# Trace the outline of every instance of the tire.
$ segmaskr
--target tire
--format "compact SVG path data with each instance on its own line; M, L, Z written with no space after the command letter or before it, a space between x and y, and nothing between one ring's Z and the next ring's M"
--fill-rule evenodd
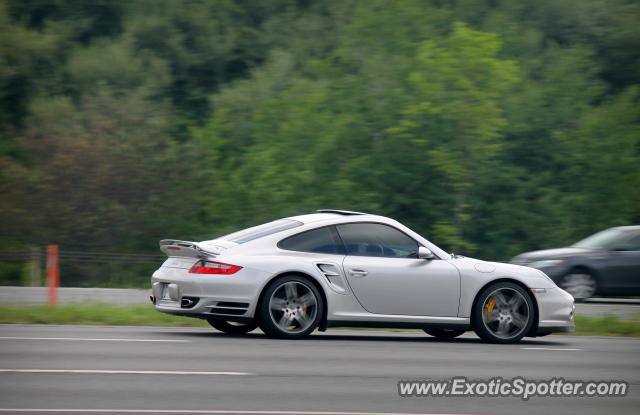
M443 339L452 339L464 334L467 330L457 329L422 329L431 336Z
M594 295L597 290L597 284L596 280L592 274L585 270L576 269L563 277L562 278L559 285L563 289L572 295L577 302L580 302Z
M207 320L212 327L222 332L229 334L245 334L250 332L257 328L259 324L253 323L240 323L230 322L222 320L209 318Z
M262 295L259 310L259 324L261 329L270 337L285 339L300 339L307 336L316 329L323 315L324 305L321 294L314 284L305 278L295 275L286 275L279 278L269 285Z
M472 319L474 330L479 337L486 342L506 344L517 342L529 333L534 323L535 309L530 293L518 285L510 282L499 282L484 289L479 295L472 311Z

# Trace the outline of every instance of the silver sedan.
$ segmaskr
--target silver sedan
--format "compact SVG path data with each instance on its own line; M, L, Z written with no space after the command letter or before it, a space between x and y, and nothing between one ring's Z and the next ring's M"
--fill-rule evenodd
M528 267L484 261L448 254L429 241L393 219L364 213L335 210L321 210L316 213L282 219L202 242L161 240L160 247L169 257L152 276L152 302L157 310L164 313L206 319L213 327L227 333L246 333L259 327L269 336L288 339L303 338L316 329L323 331L335 326L362 327L418 328L435 337L452 338L472 329L485 341L497 343L513 343L526 336L542 336L550 333L573 330L574 299L541 271Z

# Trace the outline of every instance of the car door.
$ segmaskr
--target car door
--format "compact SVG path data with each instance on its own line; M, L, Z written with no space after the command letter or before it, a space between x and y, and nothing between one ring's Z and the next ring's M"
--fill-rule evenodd
M347 252L343 262L343 268L349 284L357 299L364 309L374 314L457 317L460 293L460 276L457 269L446 261L438 259L425 260L417 258L418 243L406 234L389 225L370 222L360 222L336 225Z
M613 248L609 254L607 263L608 267L608 284L611 290L618 295L636 295L640 294L640 232L635 232Z

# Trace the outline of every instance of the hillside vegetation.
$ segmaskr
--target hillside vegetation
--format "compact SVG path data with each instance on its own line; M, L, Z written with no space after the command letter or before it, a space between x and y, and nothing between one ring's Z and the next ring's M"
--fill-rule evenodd
M606 227L640 222L640 2L628 0L431 0L239 1L117 0L0 0L0 249L14 249L56 243L64 250L155 253L160 238L199 240L272 219L326 207L365 211L394 217L446 249L486 259L505 260L522 251L565 245ZM63 284L80 285L99 274L101 267L79 264L63 272ZM143 284L149 274L131 275Z

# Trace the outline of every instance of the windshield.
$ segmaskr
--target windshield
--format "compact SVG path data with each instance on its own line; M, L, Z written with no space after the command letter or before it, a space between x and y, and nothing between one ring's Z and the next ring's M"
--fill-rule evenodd
M597 233L586 238L574 244L572 247L590 249L604 249L609 247L627 236L628 231L617 229L609 229Z
M274 221L242 230L220 237L220 239L240 244L279 232L296 227L301 226L302 222L289 219L282 219Z

